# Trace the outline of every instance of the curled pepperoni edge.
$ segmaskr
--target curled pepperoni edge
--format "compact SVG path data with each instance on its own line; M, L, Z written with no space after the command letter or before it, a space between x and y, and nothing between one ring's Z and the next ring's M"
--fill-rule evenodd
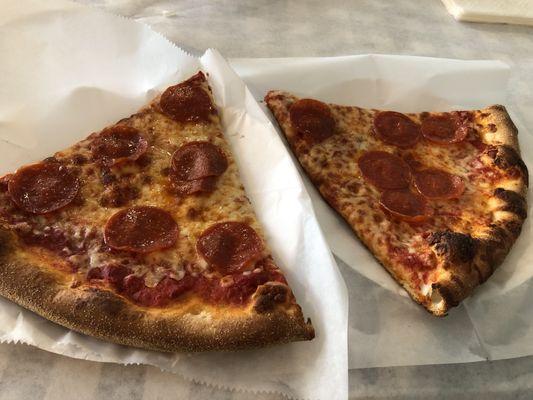
M393 111L380 111L374 116L373 123L373 128L376 135L379 139L386 143L403 149L410 148L416 145L420 139L421 135L421 129L419 125L404 114ZM383 119L393 117L394 117L407 123L410 127L409 129L415 133L408 135L403 135L406 140L405 142L398 142L395 137L387 134L390 130L390 125L387 129L379 122L384 122Z
M209 121L209 115L216 114L216 110L210 97L206 91L201 86L205 79L204 75L197 80L198 74L188 80L178 84L168 87L161 95L159 102L159 108L163 113L175 121L183 123L198 122L205 122Z
M117 125L104 129L94 140L92 146L93 157L102 161L107 166L114 166L129 161L134 161L140 158L148 149L148 142L140 132L135 128L124 125ZM111 136L118 133L120 135L124 134L137 135L136 151L129 156L119 157L116 158L103 156L96 152L104 145L102 142L105 138L105 136Z
M397 155L384 151L367 151L359 157L357 162L363 178L381 190L402 189L408 187L411 181L411 170L409 164ZM382 158L387 158L388 160L397 164L397 170L401 172L403 176L401 180L396 180L391 184L383 184L383 177L376 175L372 176L371 162L378 159L378 156ZM375 159L368 159L372 157Z
M434 212L427 202L425 198L419 194L403 189L405 190L388 190L383 192L380 199L380 205L383 209L394 217L400 220L412 223L420 223L425 221L429 218L433 216ZM401 212L392 208L390 204L388 204L387 197L395 195L398 191L415 197L421 202L420 213L413 215L408 215Z
M183 196L200 193L212 193L216 189L216 185L218 178L217 176L211 176L194 180L188 181L173 179L172 171L169 176L169 179L171 179L171 186L174 193L178 195Z
M198 252L207 263L215 269L223 274L239 272L243 271L250 267L253 263L261 258L264 247L263 241L252 227L246 223L235 221L227 221L213 224L203 231L197 241L196 247ZM239 260L232 260L237 254L226 255L222 258L229 258L229 260L216 260L219 255L212 251L209 247L220 242L218 235L226 235L224 231L228 231L233 234L237 229L240 236L244 232L244 236L248 238L247 249L245 249L245 256L241 255Z
M80 187L80 181L69 168L64 165L54 162L49 163L44 162L24 166L18 169L15 173L10 176L8 183L8 192L12 200L20 209L33 214L45 214L56 211L66 206L72 202L78 194ZM53 204L46 207L43 205L30 207L20 198L27 198L23 189L21 193L20 185L25 173L34 171L36 169L43 171L47 169L52 169L57 168L56 174L58 172L68 179L68 184L63 179L63 189L67 188L71 189L61 199Z
M304 98L292 103L289 109L289 117L290 121L297 133L303 136L303 138L311 141L317 143L324 141L335 133L335 128L336 124L330 108L327 104L317 100L308 98ZM310 130L308 126L302 126L304 121L303 118L306 114L312 114L321 119L320 125L314 125Z
M178 238L179 232L179 228L173 217L166 211L160 208L151 206L135 206L120 210L111 216L107 221L104 227L104 242L112 249L144 254L165 249L174 245ZM120 229L118 231L112 231L110 230L116 227L114 225L121 222L121 219L134 209L137 211L141 210L145 211L158 213L160 217L166 218L169 226L166 237L152 239L157 243L145 247L137 246L134 244L119 244L113 236L121 233ZM142 230L147 234L148 230Z
M453 144L458 143L464 141L467 137L470 129L465 124L460 122L457 117L450 113L435 115L431 115L423 118L421 125L421 132L423 137L428 140L434 143L444 145ZM453 126L455 126L455 129L450 139L443 138L431 134L430 121L434 121L440 119L448 119L449 123Z
M208 278L202 274L194 276L188 273L178 280L169 275L165 275L155 286L147 287L144 276L136 276L130 268L122 265L105 265L90 269L87 273L87 280L95 286L105 282L115 288L118 292L137 304L148 307L165 307L183 295L191 292L201 297L206 301L215 304L225 304L244 305L257 290L261 286L268 282L278 282L287 286L286 280L279 270L264 269L247 274L240 272L221 277L216 275ZM231 285L225 285L223 281L230 281Z
M171 167L174 173L176 180L181 181L191 181L212 176L220 176L228 169L228 161L226 156L219 146L206 141L193 141L184 144L177 149L173 154L171 158ZM187 152L194 151L196 150L197 154L203 152L208 161L208 169L197 176L189 177L180 176L182 168L179 165L182 158L187 155Z
M465 183L463 179L457 175L453 174L434 168L427 168L414 173L413 182L415 187L419 193L428 199L434 200L445 199L450 199L459 198L463 193L465 189ZM445 174L449 180L451 190L448 191L448 194L444 195L433 195L426 191L420 181L426 173L434 171L443 175Z

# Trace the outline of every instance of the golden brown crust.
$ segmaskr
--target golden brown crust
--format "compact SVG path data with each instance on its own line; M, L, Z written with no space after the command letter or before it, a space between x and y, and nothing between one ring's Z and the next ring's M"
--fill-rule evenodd
M481 134L481 140L486 149L483 153L483 162L491 168L501 172L503 178L493 185L488 204L492 222L470 233L466 233L449 229L435 231L426 239L436 258L436 263L443 272L437 281L433 282L429 291L429 295L425 295L411 285L410 278L397 269L386 251L374 242L367 242L359 223L357 206L346 200L345 196L351 196L350 184L356 189L359 183L354 184L346 177L347 184L342 186L331 185L328 181L330 176L335 177L340 169L335 151L327 161L322 158L305 158L309 149L299 146L294 136L295 132L291 127L287 105L299 99L291 94L280 91L270 91L265 97L265 101L277 120L298 159L327 202L344 217L353 229L391 275L406 289L413 299L437 316L445 315L450 308L456 306L473 292L474 288L488 279L510 250L520 232L523 222L527 215L526 195L528 180L528 170L520 156L516 128L504 107L497 105L473 112L474 123ZM367 110L356 107L343 107L331 105L343 118L350 113L357 116L371 114L377 110ZM321 163L320 168L332 164L336 165L335 169L327 173L327 178L313 170L314 163ZM408 114L417 119L417 114ZM356 158L352 152L349 157ZM362 139L352 138L358 142Z
M518 131L511 119L504 106L494 105L478 112L477 122L480 126L490 128L481 130L483 142L489 146L486 152L494 167L504 172L505 176L514 176L503 184L507 187L496 187L493 191L492 224L488 226L486 232L475 239L471 237L468 245L470 257L464 262L454 262L453 253L445 254L445 263L450 266L450 273L448 277L435 284L434 290L442 296L444 303L436 307L435 314L444 315L448 309L459 304L462 300L470 295L476 286L486 281L501 263L509 252L520 233L523 223L527 216L527 204L526 195L528 183L528 170L520 155L518 139ZM513 170L519 171L518 177L512 174ZM442 244L436 243L437 248Z
M197 303L188 307L148 308L136 305L122 296L108 289L81 285L73 288L71 275L43 263L39 265L24 254L23 249L18 247L16 240L11 232L0 229L0 294L7 298L52 321L85 334L120 344L161 351L194 351L242 349L300 340L311 340L315 335L310 322L304 321L300 308L294 301L292 294L280 302L271 305L261 313L254 310L257 299L247 307L220 307Z
M483 125L494 124L498 129L494 132L488 131L483 136L483 141L488 144L497 145L506 145L512 148L519 153L518 135L518 131L511 119L505 107L501 105L493 105L481 111L480 115Z
M509 174L514 169L518 170L521 176L517 186L512 189L525 196L528 184L528 171L526 166L520 155L520 151L518 139L518 131L511 119L505 107L501 105L493 105L479 112L478 121L481 126L489 128L482 131L482 139L489 147L486 152L488 157L493 161L494 166Z
M282 273L274 263L265 244L259 261L240 275L232 274L222 287L222 276L206 277L213 272L196 251L196 239L206 227L223 219L245 220L264 241L259 223L245 194L229 147L224 138L208 84L204 74L200 72L188 81L198 83L211 97L209 120L201 124L177 121L162 112L159 96L137 113L118 122L139 130L150 143L144 162L140 159L125 166L124 170L110 172L96 163L90 140L99 137L97 133L50 158L69 161L75 157L82 160L80 172L83 176L83 200L52 215L42 222L31 216L17 215L17 224L13 217L17 212L6 192L0 192L3 213L0 217L0 294L50 320L80 332L117 343L162 351L195 351L240 349L314 338L314 332L310 322L305 322L301 310L288 286L282 283L268 282L256 287L257 283L269 279L281 279ZM118 206L147 204L160 207L171 213L179 225L180 237L172 248L150 253L150 258L137 258L134 266L128 253L119 256L104 249L101 235L103 227ZM211 141L224 150L229 162L227 169L219 180L215 191L206 195L179 197L169 191L168 177L162 172L171 165L170 155L182 144L201 139ZM207 291L213 289L201 279L178 294L169 294L158 286L167 276L178 284L185 278L206 278L222 292L226 287L229 300L215 304ZM102 268L126 266L127 272L144 285L140 291L149 290L147 302L124 289L124 277L114 278L99 276ZM258 270L262 278L239 284L233 281L234 276L241 278ZM137 186L113 186L116 180L123 182L135 181ZM29 232L40 240L27 242L25 235ZM100 270L94 279L88 277L92 270ZM127 197L128 189L136 189L135 196ZM240 300L239 295L248 295L255 290L251 296ZM59 240L49 232L58 232ZM141 304L155 304L147 308ZM230 301L246 303L235 305Z

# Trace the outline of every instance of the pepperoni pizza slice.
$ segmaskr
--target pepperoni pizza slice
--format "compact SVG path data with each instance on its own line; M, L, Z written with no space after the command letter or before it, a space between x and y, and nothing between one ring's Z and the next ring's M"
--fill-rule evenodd
M54 322L95 337L122 344L164 351L196 351L237 349L313 338L314 332L310 322L306 322L282 272L273 260L260 225L240 181L235 161L221 129L221 124L206 77L200 72L186 81L170 87L139 112L40 162L22 167L0 179L0 294Z
M264 99L280 126L298 160L325 199L346 221L383 266L407 291L413 299L435 315L445 315L450 308L457 305L490 276L508 253L519 234L527 212L526 195L528 171L520 156L516 129L503 106L493 106L482 110L410 114L329 104L312 99L300 99L286 92L270 91Z

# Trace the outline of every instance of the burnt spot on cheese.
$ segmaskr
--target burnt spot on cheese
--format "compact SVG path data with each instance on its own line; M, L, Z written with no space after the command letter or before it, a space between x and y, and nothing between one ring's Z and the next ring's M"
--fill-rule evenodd
M127 184L114 184L107 187L103 192L100 198L99 202L101 206L108 207L121 207L126 205L132 200L139 198L140 192L138 188L131 186Z
M380 224L384 220L384 216L376 213L374 214L373 215L373 219L376 224Z
M356 181L351 181L353 182L349 182L346 186L347 189L354 194L358 194L362 187L361 183Z
M117 178L111 171L108 167L102 167L100 171L100 177L101 183L105 186L107 186L117 181Z
M434 232L428 236L427 241L433 248L436 254L447 259L452 263L467 263L473 261L475 254L477 245L475 240L470 234L466 234L447 230L446 231Z
M193 220L197 219L198 218L200 214L199 210L193 207L190 207L187 211L186 215L188 219Z
M71 160L72 164L79 166L81 166L87 163L88 160L84 155L77 153L71 156Z
M151 164L152 160L152 158L146 153L145 153L135 161L136 162L134 163L143 168L146 167Z

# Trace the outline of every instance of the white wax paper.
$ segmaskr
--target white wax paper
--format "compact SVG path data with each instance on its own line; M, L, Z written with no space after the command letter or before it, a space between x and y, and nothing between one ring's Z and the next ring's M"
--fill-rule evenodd
M11 0L3 2L0 20L0 122L0 173L8 172L20 165L36 161L83 138L88 134L133 113L165 87L187 78L199 69L207 72L221 113L225 131L235 155L246 190L263 225L275 258L283 268L306 317L311 317L316 330L314 341L296 343L249 351L194 354L168 354L140 350L108 343L79 334L52 323L4 299L0 299L0 341L24 342L66 356L108 362L150 364L199 382L240 390L279 392L291 397L325 399L347 398L347 298L345 286L315 218L308 195L291 160L275 130L242 81L215 50L208 50L200 59L190 56L144 25L92 9L58 1L48 2Z
M324 201L309 181L305 179L318 219L333 252L352 269L344 268L343 273L349 292L349 364L351 368L466 362L533 355L533 250L530 218L526 221L521 235L505 262L486 283L476 290L475 294L443 319L435 318L409 299L406 292L392 279L357 239L347 224ZM509 68L500 61L467 61L431 58L381 55L362 55L329 58L234 59L229 61L259 101L271 89L287 90L303 97L312 97L327 102L409 112L479 108L498 103L505 105ZM520 122L513 118L520 131L519 138L525 163L532 167L533 141L531 135Z

